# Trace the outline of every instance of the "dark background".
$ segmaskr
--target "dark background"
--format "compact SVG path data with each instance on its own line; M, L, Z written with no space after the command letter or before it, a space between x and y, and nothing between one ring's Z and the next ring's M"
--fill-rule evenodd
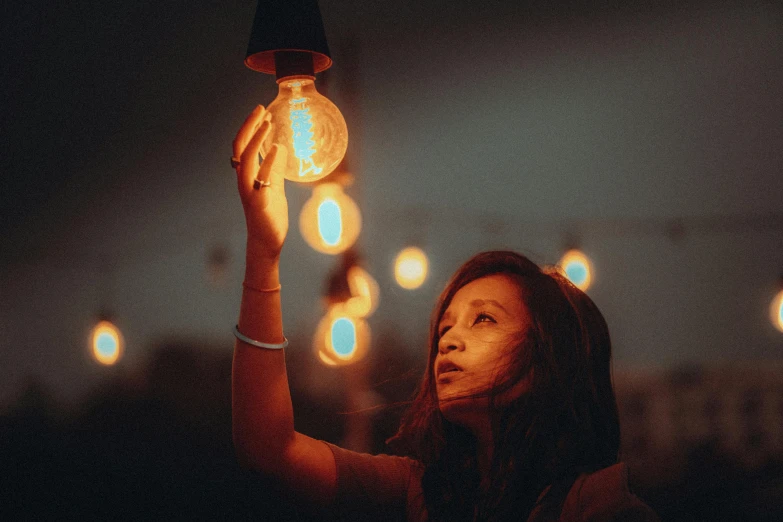
M577 242L596 265L596 282L589 291L611 326L624 433L624 454L640 493L669 520L774 520L783 512L780 465L783 446L782 335L769 324L768 309L783 269L783 128L781 7L773 2L514 2L323 1L321 7L335 65L318 83L344 112L350 131L349 161L356 182L348 191L362 209L363 227L358 249L381 288L380 308L370 320L374 338L364 375L355 367L336 371L317 366L310 348L327 276L338 260L315 252L301 240L296 222L310 188L287 184L292 223L282 262L284 316L298 429L309 435L376 452L392 433L401 408L387 406L408 399L422 368L429 308L454 269L476 251L512 247L542 264L555 263L568 243ZM0 423L3 506L15 518L192 516L264 518L265 509L295 518L293 506L264 491L273 486L236 468L230 444L230 356L243 270L243 220L228 160L235 131L256 103L269 104L277 92L273 80L242 65L256 3L251 1L87 2L56 4L35 0L4 6L0 24L2 76L0 175ZM89 357L86 336L102 309L111 309L128 345L122 362L111 368L98 367ZM390 267L396 251L413 242L429 253L432 271L424 287L410 293L395 286ZM357 408L356 392L380 409L372 415L337 415Z

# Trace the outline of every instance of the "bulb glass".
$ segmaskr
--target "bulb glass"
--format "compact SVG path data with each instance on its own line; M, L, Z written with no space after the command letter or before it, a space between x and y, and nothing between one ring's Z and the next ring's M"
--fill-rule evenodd
M279 92L275 100L266 108L272 119L272 129L266 140L262 143L261 153L264 157L275 143L285 146L288 150L287 162L284 173L285 178L297 182L312 182L323 178L332 172L342 160L347 150L348 136L346 123L338 108L329 100L316 91L313 78L308 76L292 76L278 79Z

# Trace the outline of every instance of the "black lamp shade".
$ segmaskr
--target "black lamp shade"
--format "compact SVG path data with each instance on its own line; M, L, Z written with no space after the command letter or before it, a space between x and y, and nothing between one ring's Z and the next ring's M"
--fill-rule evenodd
M303 51L311 54L315 73L328 69L332 64L320 11L317 0L259 0L251 33L245 64L253 70L276 75L275 56L276 51Z

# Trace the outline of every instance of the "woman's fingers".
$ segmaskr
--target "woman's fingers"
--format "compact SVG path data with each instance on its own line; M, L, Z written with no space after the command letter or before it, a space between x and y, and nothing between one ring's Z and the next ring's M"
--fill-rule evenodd
M269 167L265 170L263 167L259 173L259 179L263 181L270 181L272 190L282 190L284 187L284 176L288 152L286 147L279 144L275 144L270 152L270 156L274 152L274 156L269 163ZM265 166L267 162L265 158Z
M247 189L252 186L253 181L257 176L259 172L259 155L262 144L271 130L271 122L268 120L263 120L258 128L252 136L249 142L240 155L240 166L238 170L239 181L241 185Z
M240 128L233 143L233 156L239 158L246 147L248 142L249 141L264 119L270 119L271 115L270 116L262 105L258 105L250 114Z
M285 166L287 161L287 149L283 146L279 144L274 144L268 152L259 170L255 179L262 183L271 182L270 187L278 188L283 187Z
M268 152L259 170L256 179L262 183L270 182L269 186L259 187L261 199L261 204L262 208L266 208L270 200L270 196L274 193L285 197L284 180L283 172L284 173L287 157L287 152L286 148L276 143Z

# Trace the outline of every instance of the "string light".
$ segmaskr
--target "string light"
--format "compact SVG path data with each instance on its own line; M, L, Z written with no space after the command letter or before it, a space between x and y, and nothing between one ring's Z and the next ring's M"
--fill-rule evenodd
M589 288L593 280L593 271L592 264L585 254L577 249L571 249L564 254L558 265L563 269L567 278L578 288L585 292Z
M313 342L313 348L321 362L329 366L337 366L350 364L358 361L366 355L370 342L370 326L361 318L352 316L346 312L344 304L340 303L331 307L317 327Z
M108 366L116 364L122 356L124 348L124 342L120 331L111 321L104 319L99 322L93 329L90 335L90 343L92 356L98 363Z
M397 284L403 288L411 290L420 287L426 279L428 272L428 260L426 255L420 248L414 247L405 247L397 256L394 263L394 273Z
M340 184L336 183L321 183L316 186L310 199L303 205L300 215L299 226L303 239L314 249L322 253L333 255L340 254L352 246L358 238L361 228L361 216L358 206L349 196L345 194Z

